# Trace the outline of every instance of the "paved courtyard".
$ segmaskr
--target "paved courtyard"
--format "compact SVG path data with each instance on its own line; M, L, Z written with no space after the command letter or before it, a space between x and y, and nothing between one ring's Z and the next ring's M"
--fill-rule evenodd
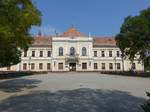
M0 80L0 112L142 112L140 105L144 103L148 97L146 96L145 92L150 90L150 78L128 77L108 75L103 75L99 73L77 73L71 72L73 73L50 73L46 75L37 75L15 79L7 80Z

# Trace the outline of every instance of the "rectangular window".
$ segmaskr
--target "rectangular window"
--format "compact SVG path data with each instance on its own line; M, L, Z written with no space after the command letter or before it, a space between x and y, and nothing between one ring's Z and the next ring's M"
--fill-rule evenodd
M94 63L94 69L98 69L98 63Z
M105 52L103 51L101 51L101 56L104 57L105 57Z
M31 70L34 70L35 68L35 64L33 63L31 63Z
M51 68L51 64L49 63L47 63L47 70L50 70Z
M102 70L105 70L105 63L102 63Z
M117 51L117 57L120 57L120 53L121 52Z
M32 51L32 57L35 57L35 51Z
M112 57L112 51L109 51L109 57Z
M27 70L27 64L25 63L23 63L23 70Z
M61 70L63 70L63 63L59 63L58 65L58 69Z
M109 63L109 69L112 70L113 68L113 63Z
M48 51L47 53L47 57L51 57L51 51Z
M121 67L120 63L116 63L118 71L119 69L120 71Z
M94 57L97 57L97 51L94 51Z
M43 57L43 51L40 51L40 57Z
M27 51L24 51L24 57L27 57Z
M82 69L87 69L87 63L82 63Z
M61 46L59 49L59 56L63 56L63 48Z
M43 63L39 63L39 69L42 70L43 68Z

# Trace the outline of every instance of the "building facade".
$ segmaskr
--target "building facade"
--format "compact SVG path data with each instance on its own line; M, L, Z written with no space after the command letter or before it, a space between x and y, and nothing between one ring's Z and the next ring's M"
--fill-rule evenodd
M6 71L120 71L124 70L125 71L129 71L131 68L137 71L141 71L145 70L143 64L139 63L137 59L135 59L133 64L131 66L131 62L126 58L127 59L122 59L121 57L121 53L120 49L116 46L116 43L115 38L111 37L106 37L104 38L100 37L96 37L86 36L82 34L74 28L72 27L67 30L67 31L60 35L49 37L45 37L41 35L37 35L34 39L33 43L31 47L29 47L28 51L23 51L22 54L22 58L21 56L22 61L18 64L17 65L6 68L1 68L1 70Z

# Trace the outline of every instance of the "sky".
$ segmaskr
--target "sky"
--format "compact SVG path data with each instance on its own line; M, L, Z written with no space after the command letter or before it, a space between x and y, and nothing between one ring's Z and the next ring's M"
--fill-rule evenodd
M42 23L40 27L33 27L31 31L32 36L37 34L40 29L43 35L54 35L56 31L57 33L61 33L65 31L72 26L73 26L78 29L78 31L82 32L83 34L88 35L89 33L93 36L115 36L120 30L120 28L123 22L125 17L130 16L128 15L134 16L139 14L139 11L148 8L150 5L150 0L34 0L34 3L41 12L42 14Z

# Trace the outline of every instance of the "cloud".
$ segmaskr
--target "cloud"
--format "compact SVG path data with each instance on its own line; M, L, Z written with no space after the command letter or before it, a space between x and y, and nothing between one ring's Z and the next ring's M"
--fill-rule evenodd
M31 32L30 31L31 35L37 35L40 30L42 34L43 35L47 36L54 35L57 33L61 33L60 30L57 29L50 25L43 25L39 27L32 27Z

